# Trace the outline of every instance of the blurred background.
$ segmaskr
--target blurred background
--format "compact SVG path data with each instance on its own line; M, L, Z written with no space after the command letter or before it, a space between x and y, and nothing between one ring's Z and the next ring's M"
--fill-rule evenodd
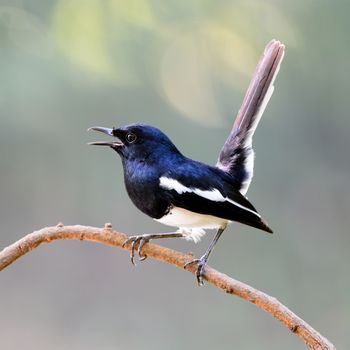
M349 328L350 314L350 258L349 115L349 21L350 3L343 1L212 1L30 0L0 0L0 219L1 225L0 246L4 247L34 230L59 223L100 226L110 221L115 229L131 234L164 232L165 228L139 212L131 203L124 188L121 164L115 152L85 145L89 141L100 140L101 136L85 132L89 126L118 126L139 121L155 125L164 130L186 155L214 165L229 132L259 57L267 43L274 37L286 44L286 56L276 82L276 89L255 136L256 163L255 176L248 195L276 233L272 235L234 223L219 242L211 258L210 265L279 299L342 349L350 348ZM40 247L0 273L0 338L3 349L190 349L305 349L304 344L270 316L239 298L228 296L209 285L199 289L192 274L150 260L132 268L127 252L91 243L66 241ZM160 243L200 257L212 237L212 232L198 245L184 241L164 241Z

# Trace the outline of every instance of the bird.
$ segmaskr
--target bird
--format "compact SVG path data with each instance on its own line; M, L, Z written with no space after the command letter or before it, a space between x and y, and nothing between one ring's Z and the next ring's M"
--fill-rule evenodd
M135 235L128 238L123 245L131 244L130 260L134 265L135 249L141 261L147 257L142 251L145 244L151 240L163 238L183 238L197 243L208 229L215 229L216 233L204 254L198 259L194 259L186 264L184 268L196 265L195 273L198 285L203 285L206 264L215 245L229 224L238 222L273 234L273 231L246 197L247 192L253 177L255 155L252 144L252 138L274 89L274 81L278 73L284 54L285 47L280 41L272 39L267 46L257 66L243 102L228 138L222 148L215 167L189 158L182 154L172 141L158 128L142 123L135 123L124 126L111 128L101 127L92 127L87 130L97 131L113 137L112 141L89 142L90 145L108 146L119 154L123 166L125 187L131 200L140 211L157 221L168 226L177 227L177 232Z
M120 127L107 128L103 127L92 127L88 129L107 134L115 139L111 141L90 142L89 145L108 146L119 154L123 165L125 186L130 199L139 210L160 223L179 228L176 232L157 234L147 234L132 236L125 241L124 245L132 243L131 252L131 261L134 265L135 250L138 245L139 260L143 260L147 257L142 253L143 245L152 240L162 238L181 238L198 242L204 234L206 229L215 229L216 233L208 248L203 256L188 263L183 267L187 268L192 265L197 265L196 276L199 285L203 285L203 279L204 269L213 248L228 225L232 222L239 222L270 233L273 232L255 208L248 200L245 194L253 175L254 153L252 147L252 137L260 115L246 121L246 125L240 127L236 134L236 147L230 151L224 147L216 166L211 166L184 156L169 138L160 130L156 127L141 123L136 123ZM224 153L231 152L230 157Z

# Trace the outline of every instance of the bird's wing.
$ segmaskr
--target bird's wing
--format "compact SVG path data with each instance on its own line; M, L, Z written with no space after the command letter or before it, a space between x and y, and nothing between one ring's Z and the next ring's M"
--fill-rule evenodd
M263 220L251 203L238 191L234 189L230 185L218 180L215 174L201 174L201 176L196 176L193 172L186 175L183 171L179 177L172 172L171 174L166 174L160 177L159 185L162 190L165 191L172 205L178 207L186 209L190 211L202 214L214 216L231 221L236 221L272 233L272 231Z
M241 108L238 113L231 132L222 149L216 166L222 170L230 174L234 179L234 185L242 194L246 193L253 177L254 157L254 152L252 146L252 138L258 124L269 100L272 95L274 88L273 84L279 69L284 53L284 45L274 39L268 45L257 67L252 81L248 89Z

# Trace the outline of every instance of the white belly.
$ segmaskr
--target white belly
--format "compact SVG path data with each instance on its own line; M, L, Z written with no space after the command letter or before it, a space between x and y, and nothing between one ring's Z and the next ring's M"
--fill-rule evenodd
M216 217L209 215L201 214L192 212L182 208L175 207L170 210L168 214L159 219L156 219L156 221L169 226L179 227L179 231L186 234L188 239L195 240L193 241L198 242L205 233L204 229L217 229L221 228L226 227L229 222L228 220Z

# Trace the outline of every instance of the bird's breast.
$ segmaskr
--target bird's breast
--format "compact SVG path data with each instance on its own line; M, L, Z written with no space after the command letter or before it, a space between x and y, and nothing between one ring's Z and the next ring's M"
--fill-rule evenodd
M152 168L150 168L142 164L137 164L132 167L125 168L124 179L128 195L137 208L147 215L155 219L158 219L165 215L165 213L169 211L170 204L168 200L162 195L162 191L159 187L159 178Z

